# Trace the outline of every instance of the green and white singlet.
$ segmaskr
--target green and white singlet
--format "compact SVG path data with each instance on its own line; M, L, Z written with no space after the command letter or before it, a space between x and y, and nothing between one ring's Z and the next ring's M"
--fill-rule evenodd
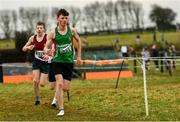
M61 35L58 31L58 27L55 28L55 39L56 49L56 53L53 59L53 62L68 63L73 63L74 61L74 56L75 54L72 43L72 35L69 24L67 27L67 33L65 35Z

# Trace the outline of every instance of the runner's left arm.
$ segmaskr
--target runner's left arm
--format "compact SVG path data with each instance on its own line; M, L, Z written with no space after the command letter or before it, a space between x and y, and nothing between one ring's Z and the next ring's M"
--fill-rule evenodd
M78 43L77 52L77 64L80 64L81 62L81 40L77 32L74 28L71 28L72 33L74 38L77 42Z

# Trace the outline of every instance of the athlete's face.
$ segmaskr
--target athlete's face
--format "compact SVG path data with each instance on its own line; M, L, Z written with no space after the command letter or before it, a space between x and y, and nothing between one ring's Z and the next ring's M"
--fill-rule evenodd
M60 15L57 19L59 24L62 26L66 26L68 22L68 16L66 16Z
M42 25L37 25L36 27L36 31L39 36L41 36L45 31L44 26Z

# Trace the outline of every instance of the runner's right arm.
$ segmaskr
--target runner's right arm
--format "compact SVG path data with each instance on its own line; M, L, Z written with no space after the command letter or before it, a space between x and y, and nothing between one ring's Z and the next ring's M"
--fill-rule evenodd
M51 56L52 55L52 51L51 50L53 42L54 36L54 31L51 31L47 36L47 41L45 45L44 50L45 54Z
M34 47L33 40L34 36L31 36L28 41L24 46L22 49L22 51L26 52L34 49Z

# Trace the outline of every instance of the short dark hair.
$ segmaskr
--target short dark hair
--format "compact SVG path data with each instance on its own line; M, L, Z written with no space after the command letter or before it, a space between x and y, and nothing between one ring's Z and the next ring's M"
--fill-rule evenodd
M60 9L57 14L57 18L61 15L65 16L69 16L69 12L68 12L64 9Z
M40 21L38 21L36 25L36 26L41 25L44 27L45 30L45 23Z

